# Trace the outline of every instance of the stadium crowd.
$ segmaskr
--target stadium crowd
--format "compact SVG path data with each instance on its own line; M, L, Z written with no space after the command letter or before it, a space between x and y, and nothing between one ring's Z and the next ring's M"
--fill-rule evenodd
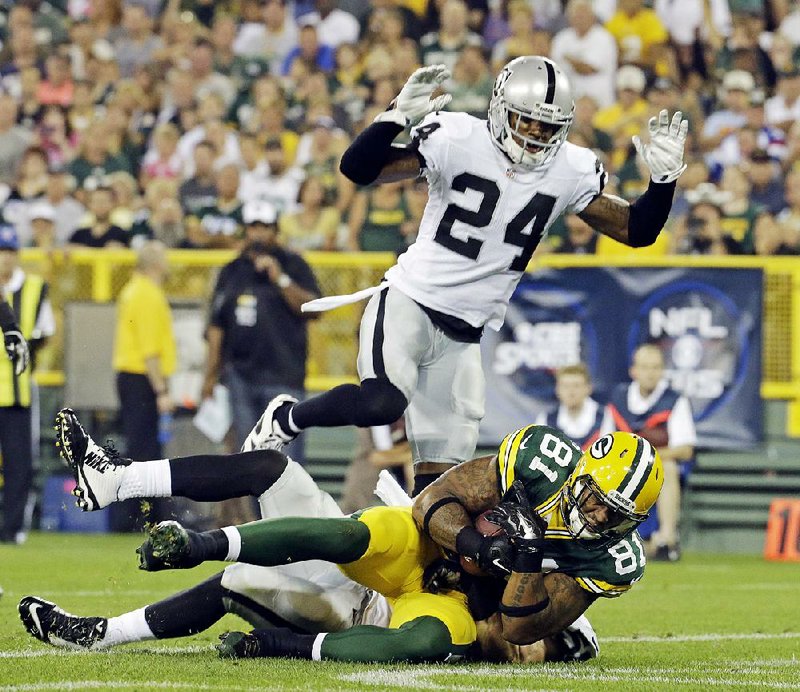
M495 73L508 59L525 54L548 55L569 72L577 105L569 140L596 150L611 174L609 191L632 200L646 188L649 174L629 142L661 108L682 110L691 122L686 173L681 177L670 223L653 251L686 254L798 254L800 248L800 6L789 0L469 0L299 0L295 3L278 0L6 0L0 4L0 191L3 220L16 226L23 246L137 246L148 237L177 248L228 248L237 246L243 233L242 204L265 199L279 209L282 240L290 250L401 251L411 242L426 200L426 186L411 182L358 189L338 171L339 157L353 137L387 106L416 66L445 63L453 72L444 88L454 96L447 108L485 117ZM598 236L575 216L553 228L545 250L580 253L598 251Z

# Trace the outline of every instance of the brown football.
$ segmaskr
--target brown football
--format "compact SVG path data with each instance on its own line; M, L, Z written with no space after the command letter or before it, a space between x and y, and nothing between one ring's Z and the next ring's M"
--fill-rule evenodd
M485 536L496 536L505 533L503 529L498 525L487 520L486 515L493 510L487 510L474 519L474 524L476 529ZM488 576L486 572L479 568L471 558L460 556L460 563L464 571L474 576Z
M477 530L485 536L495 536L504 533L504 529L499 525L487 520L485 516L493 510L487 510L481 514L476 518L474 523Z

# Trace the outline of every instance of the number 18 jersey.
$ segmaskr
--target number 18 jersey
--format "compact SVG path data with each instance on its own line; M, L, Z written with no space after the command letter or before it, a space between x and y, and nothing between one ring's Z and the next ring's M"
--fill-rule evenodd
M429 195L416 241L387 273L387 281L422 305L459 318L476 327L487 325L496 330L502 325L509 300L536 247L556 218L566 212L579 213L601 192L606 180L606 173L593 151L565 142L550 164L541 169L529 170L511 164L493 143L486 121L461 113L438 112L428 115L412 132L413 142L424 159Z

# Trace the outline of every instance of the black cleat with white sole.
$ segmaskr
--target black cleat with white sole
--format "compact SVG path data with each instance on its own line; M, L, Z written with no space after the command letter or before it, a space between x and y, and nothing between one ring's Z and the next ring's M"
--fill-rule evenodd
M261 652L260 641L258 637L252 634L236 631L222 633L219 637L220 642L216 647L220 658L229 658L233 659L250 658L259 658L264 657Z
M205 559L202 540L197 532L185 528L175 521L162 521L150 530L148 537L140 547L135 550L139 556L139 568L146 571L160 571L170 569L186 569L194 567L202 563Z
M52 602L33 596L25 596L18 605L19 614L26 631L40 641L58 647L74 649L91 649L106 636L107 619L98 617L80 617L69 614Z

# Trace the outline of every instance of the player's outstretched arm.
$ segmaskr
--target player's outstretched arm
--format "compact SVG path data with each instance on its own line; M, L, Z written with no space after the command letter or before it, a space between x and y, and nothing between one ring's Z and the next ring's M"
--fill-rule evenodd
M670 211L675 188L675 182L686 168L683 159L685 143L688 131L688 123L678 110L670 120L667 110L662 110L657 119L652 117L649 123L650 141L645 145L638 136L633 138L634 147L650 168L651 176L647 191L631 204L613 195L601 194L578 215L597 231L632 247L641 247L653 244L666 222Z
M429 113L443 108L452 98L447 93L433 98L433 92L451 75L445 65L433 65L417 69L409 78L394 101L392 109L378 115L373 123L360 133L343 154L340 164L340 170L350 180L360 185L390 182L418 177L425 163L415 149L392 145L394 139L408 127L414 126Z

